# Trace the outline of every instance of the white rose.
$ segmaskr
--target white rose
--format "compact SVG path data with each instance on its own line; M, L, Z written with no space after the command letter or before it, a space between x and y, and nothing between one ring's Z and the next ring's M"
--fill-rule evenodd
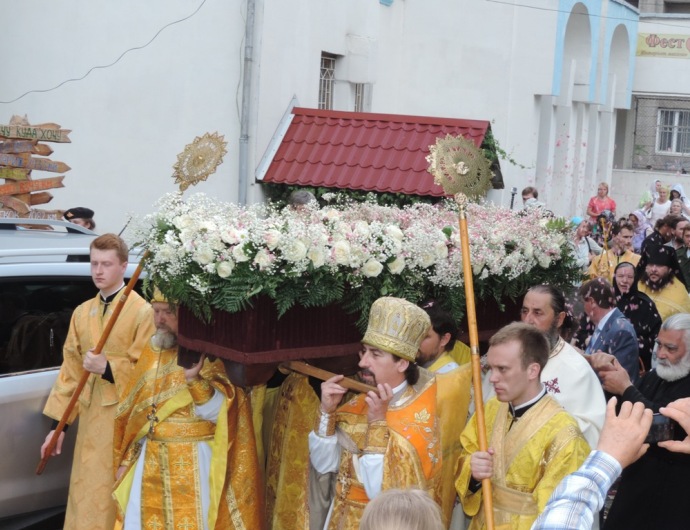
M361 247L355 247L351 249L349 265L354 268L359 267L363 263L364 263L367 256L364 251Z
M189 228L185 228L180 231L179 238L181 242L185 245L186 245L191 242L196 238L196 231L193 230Z
M421 267L425 268L429 267L434 264L436 260L434 254L428 251L422 253L419 257L418 261Z
M234 227L230 227L222 230L220 234L222 240L226 243L230 245L234 245L246 239L246 231L238 229Z
M307 253L307 247L300 240L295 240L286 247L284 251L284 255L287 260L292 262L296 262L301 260L305 258Z
M197 249L194 257L196 261L200 264L205 265L210 263L214 259L214 254L212 250L207 246L202 246Z
M376 277L381 273L383 269L383 265L375 259L370 259L362 266L362 272L364 276L371 277Z
M527 241L526 241L523 246L523 253L525 257L529 258L533 257L534 252L534 248L531 242Z
M249 260L249 258L244 251L244 245L236 245L232 250L232 254L235 261L239 263L241 262L245 262Z
M176 254L174 248L167 244L163 244L157 249L156 253L156 257L157 261L163 261L167 262L174 259Z
M385 228L384 233L390 237L400 242L402 242L404 238L404 234L398 226L393 225L389 225Z
M387 265L389 269L392 274L400 274L404 270L405 266L405 262L404 258L398 257Z
M307 254L308 259L310 260L315 268L318 268L324 265L325 261L325 253L322 247L312 247Z
M205 221L201 221L198 226L199 231L200 230L204 230L208 232L212 232L216 230L216 226L215 225L212 221L206 220Z
M261 249L256 255L253 261L259 268L261 271L271 266L272 261L270 253L265 249Z
M333 247L333 251L334 257L336 264L340 265L344 265L348 264L350 259L351 249L350 245L346 240L342 240L335 243Z
M188 228L192 228L195 223L194 219L188 214L184 214L175 218L173 221L174 226L181 230Z
M396 239L390 238L387 241L388 246L393 254L395 255L399 254L402 250L402 243Z
M267 246L270 250L274 250L278 245L282 239L282 235L278 230L274 229L270 229L265 232L264 237Z
M229 277L232 273L234 265L231 261L223 261L216 264L216 271L219 277L224 278Z
M547 268L551 265L551 260L550 256L546 255L544 255L540 257L539 256L538 261L539 265L543 268Z
M332 221L336 221L340 219L341 215L339 211L335 209L331 208L329 208L323 212L323 217L327 220Z
M360 220L355 223L353 232L360 237L365 238L369 236L371 232L368 223Z
M440 241L434 244L434 251L438 260L443 260L447 258L448 256L448 250L447 246L444 242Z

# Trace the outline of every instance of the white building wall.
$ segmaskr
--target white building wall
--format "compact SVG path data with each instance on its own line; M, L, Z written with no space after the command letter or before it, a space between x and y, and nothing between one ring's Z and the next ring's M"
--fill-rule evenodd
M626 169L631 167L631 158L635 156L635 117L634 109L626 117L626 122L620 125L624 131L619 135L621 147L624 149L621 167L613 170L612 190L618 203L619 213L624 214L638 208L640 199L655 179L659 179L668 184L681 183L686 191L690 188L690 176L681 175L676 171L666 171L662 160L657 162L658 167L654 171ZM637 56L635 75L633 83L633 94L644 97L678 98L684 100L690 100L690 59L653 56ZM676 35L690 37L690 15L640 14L639 34L656 34L660 36ZM678 161L680 157L668 156L669 164Z
M238 199L238 151L246 6L247 0L178 0L63 2L9 0L3 4L4 19L12 21L0 35L0 44L7 53L0 82L0 124L15 114L27 114L31 123L56 122L72 131L72 144L56 144L52 159L64 161L74 169L65 175L66 188L53 191L55 198L46 208L93 207L100 232L120 230L130 213L141 214L151 211L156 198L177 188L171 177L177 154L199 134L217 131L228 141L228 153L216 174L189 191L202 191L233 202ZM535 183L539 141L555 141L557 112L543 110L544 101L551 98L558 38L559 1L517 5L469 0L394 0L390 8L372 0L257 0L249 114L248 202L262 200L260 185L254 183L253 173L294 95L302 107L317 107L320 57L322 51L343 55L336 72L337 110L352 110L348 82L372 83L371 112L490 120L499 144L525 169L502 162L506 190L490 192L490 198L507 206L511 188ZM144 49L130 52L112 67L95 70L83 80L66 84L50 92L30 94L12 103L4 103L27 91L52 87L67 79L79 77L94 65L108 64L129 48L144 45L164 26L190 15L199 7L198 13L164 30ZM589 110L584 106L567 125L587 134ZM50 176L36 172L34 178Z
M0 83L0 123L7 123L13 114L27 115L31 123L55 122L72 131L70 144L53 144L52 160L63 161L73 168L65 174L65 188L51 191L55 198L42 209L63 209L84 205L96 211L97 232L121 231L130 213L143 214L152 211L154 202L165 193L177 189L171 177L178 153L198 135L217 130L228 142L228 153L217 174L196 188L229 200L236 198L237 146L239 133L240 69L242 50L244 1L209 0L189 19L166 28L148 47L125 54L114 66L93 70L84 80L69 82L51 91L30 94L14 102L6 103L27 91L49 89L66 80L83 76L91 67L113 63L126 49L145 45L163 26L190 15L202 2L185 0L107 1L16 1L3 2L4 29L0 34L0 48L6 51ZM33 179L53 176L45 172L33 172Z

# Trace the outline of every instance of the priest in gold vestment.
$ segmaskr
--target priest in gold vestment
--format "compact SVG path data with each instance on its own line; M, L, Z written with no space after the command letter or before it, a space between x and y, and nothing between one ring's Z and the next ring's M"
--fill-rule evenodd
M451 313L443 308L437 300L429 299L420 305L429 315L431 326L427 335L421 342L417 359L417 363L436 375L438 404L438 414L441 431L442 465L440 488L441 507L446 528L450 527L453 517L454 509L459 510L456 506L455 471L454 466L461 453L460 435L466 425L471 397L471 363L457 364L450 353L455 350L459 329ZM460 524L454 524L453 528L458 528Z
M376 385L377 391L359 395L338 407L347 389L338 384L343 379L342 375L332 377L321 385L321 404L314 431L309 434L310 460L316 474L337 473L335 490L323 528L330 530L357 530L365 505L381 491L392 488L416 487L427 491L439 502L441 463L440 431L437 407L438 391L435 376L415 364L418 349L430 326L429 317L422 309L402 299L385 297L377 300L372 306L367 330L362 340L363 348L360 357L361 378L368 384Z
M581 433L577 423L546 391L540 380L540 373L548 359L550 349L546 337L534 327L523 323L513 323L499 330L490 340L490 347L487 355L496 396L486 403L485 414L489 452L479 451L476 415L472 418L460 437L463 449L459 462L456 486L465 513L472 518L470 530L485 529L481 480L491 479L493 491L494 521L496 530L528 530L544 508L552 492L562 479L579 468L589 454L590 448Z
M118 507L117 528L136 529L144 528L200 530L207 529L263 530L264 526L263 486L259 469L249 401L242 389L235 388L228 379L221 361L210 362L203 358L188 370L177 365L177 318L174 306L169 305L157 291L152 301L157 332L142 354L128 389L122 399L115 422L115 469L118 480L114 494Z
M112 530L115 518L115 504L112 498L114 479L112 468L114 418L120 395L127 385L134 366L148 340L155 330L151 307L135 292L131 292L103 348L101 355L94 355L91 351L97 344L124 290L124 277L129 252L125 241L113 234L105 234L92 241L90 253L92 279L100 292L96 297L78 306L73 313L68 334L63 349L64 358L56 381L44 409L44 414L54 419L53 430L65 412L84 370L92 372L67 422L69 426L79 416L64 527L69 529ZM64 436L73 436L73 432L62 432L53 454L59 454ZM52 430L41 448L42 454L52 436Z

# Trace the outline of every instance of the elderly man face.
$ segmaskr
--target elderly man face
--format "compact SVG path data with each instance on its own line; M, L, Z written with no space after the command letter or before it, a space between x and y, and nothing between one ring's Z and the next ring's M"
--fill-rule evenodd
M152 339L152 343L156 348L169 349L176 345L177 341L178 325L178 320L175 306L164 302L154 302L151 304L154 311L154 323L156 327L156 333Z
M559 330L565 317L565 313L556 314L553 309L551 294L533 291L528 291L524 298L521 310L520 317L522 322L534 326L545 334L549 340L552 349L557 342L559 337Z
M684 330L665 330L661 329L656 340L657 348L657 365L656 370L659 377L667 381L675 381L684 377L690 373L690 353L687 348L685 343Z

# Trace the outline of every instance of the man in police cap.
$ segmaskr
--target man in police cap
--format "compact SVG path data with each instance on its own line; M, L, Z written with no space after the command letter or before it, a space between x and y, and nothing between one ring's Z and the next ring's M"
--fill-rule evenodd
M91 230L95 230L96 226L94 219L94 211L85 207L77 207L66 210L63 216L65 220L84 227Z

